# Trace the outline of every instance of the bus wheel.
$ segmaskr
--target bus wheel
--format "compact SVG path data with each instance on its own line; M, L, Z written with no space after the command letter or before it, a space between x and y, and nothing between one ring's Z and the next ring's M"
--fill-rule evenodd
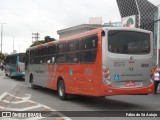
M58 95L61 100L66 100L67 98L67 94L65 92L65 85L63 80L60 80L58 83Z

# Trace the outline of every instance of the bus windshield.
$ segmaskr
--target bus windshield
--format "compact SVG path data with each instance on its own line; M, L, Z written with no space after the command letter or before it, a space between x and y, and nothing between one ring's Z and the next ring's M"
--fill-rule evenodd
M112 53L123 54L149 54L150 52L150 34L140 32L128 31L112 30L108 32L108 51Z

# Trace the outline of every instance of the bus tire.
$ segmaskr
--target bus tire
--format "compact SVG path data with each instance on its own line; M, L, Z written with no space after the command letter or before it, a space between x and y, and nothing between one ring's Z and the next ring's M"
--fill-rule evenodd
M37 89L38 88L37 85L35 85L33 80L33 76L31 74L30 79L31 86L33 89Z
M67 98L67 94L65 92L65 85L63 80L60 80L58 83L58 90L57 88L58 92L58 95L61 100L66 100Z

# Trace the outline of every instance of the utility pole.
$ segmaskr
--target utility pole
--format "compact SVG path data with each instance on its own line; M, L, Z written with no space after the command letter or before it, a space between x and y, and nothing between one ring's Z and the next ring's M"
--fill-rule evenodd
M20 43L19 45L19 54L20 52Z
M3 24L7 24L5 23L0 23L1 25L1 63L2 61L2 55L3 57L2 52L2 45L3 33Z
M14 36L13 38L13 54L14 52Z
M158 22L157 20L158 24L157 37L157 65L159 65L159 47L160 37L159 33L160 35L159 31L160 33L160 5L158 5Z
M38 33L32 33L32 43L34 38L36 42L37 40L38 42L38 40L40 37L39 38L40 34L41 33L36 32Z

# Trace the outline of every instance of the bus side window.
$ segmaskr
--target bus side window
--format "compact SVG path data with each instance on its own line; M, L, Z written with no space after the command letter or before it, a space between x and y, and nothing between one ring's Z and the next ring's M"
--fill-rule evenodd
M34 55L34 57L37 57L38 55L38 49L37 49L33 52L35 52Z
M52 45L54 46L49 46L48 49L48 55L55 54L56 54L56 45Z
M47 50L48 52L48 48L46 47L42 48L41 47L41 51L40 56L47 55L48 54Z
M56 56L56 63L66 63L66 54L60 54Z
M57 53L65 53L66 51L66 44L65 43L61 43L57 45Z
M31 60L30 63L31 64L35 64L35 62L34 58L29 59Z
M79 40L77 39L78 40L69 41L67 44L67 53L68 51L67 56L67 63L78 63L79 59Z
M77 52L73 52L75 53L68 53L67 56L67 63L78 63L78 59L79 53Z
M94 63L96 58L97 52L98 40L98 36L96 35L92 35L90 36L86 36L88 37L81 38L80 43L80 62L83 63Z
M47 63L50 64L51 63L55 63L55 58L57 49L56 51L56 45L51 45L53 46L49 46L48 49Z
M55 55L50 55L46 58L48 59L46 60L48 64L53 63L55 63Z
M25 62L25 58L24 56L22 61Z
M66 43L59 43L57 46L57 53L55 62L58 63L66 63Z

